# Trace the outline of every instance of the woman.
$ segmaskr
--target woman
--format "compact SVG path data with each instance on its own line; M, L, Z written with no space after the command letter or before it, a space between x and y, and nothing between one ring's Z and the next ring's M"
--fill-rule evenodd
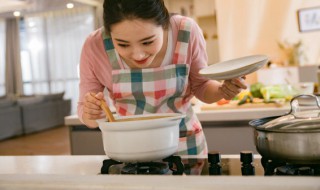
M185 113L186 117L180 124L180 139L178 155L206 155L208 150L201 125L193 111L190 100L193 96L206 103L212 103L221 99L230 99L237 95L241 90L247 87L242 79L227 80L222 83L204 78L198 74L199 70L207 66L207 56L205 48L205 41L199 27L192 19L178 15L170 16L162 0L104 0L104 27L95 31L87 38L82 51L80 69L80 95L78 107L78 114L81 121L91 128L97 127L95 120L104 117L103 113L100 107L100 100L104 99L103 89L107 89L119 115L131 115L153 113Z

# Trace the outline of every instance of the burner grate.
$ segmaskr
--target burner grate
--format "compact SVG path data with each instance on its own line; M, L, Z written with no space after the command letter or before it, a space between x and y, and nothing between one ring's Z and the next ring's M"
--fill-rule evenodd
M261 162L264 168L265 174L266 175L270 176L271 175L278 175L293 176L291 175L298 176L320 176L320 164L297 164L289 163L277 160L273 160L262 157Z
M145 162L143 163L134 163L136 164L129 163L124 166L121 171L121 174L142 174L146 175L159 174L165 174L169 172L169 167L166 163L154 162Z
M179 156L170 156L162 160L164 162L146 162L128 163L124 163L116 161L111 159L107 159L103 161L103 165L101 169L101 174L144 174L148 175L163 174L182 175L184 171L184 166ZM115 168L113 166L117 167L117 169L113 169Z

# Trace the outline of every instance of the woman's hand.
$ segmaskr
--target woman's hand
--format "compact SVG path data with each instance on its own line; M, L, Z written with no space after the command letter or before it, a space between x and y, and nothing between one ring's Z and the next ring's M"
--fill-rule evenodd
M244 77L240 77L242 78L237 78L226 80L225 80L219 88L219 90L221 93L224 99L229 100L230 100L233 98L242 91L242 90L247 88L247 86L244 79L246 78Z
M83 109L83 113L82 118L85 120L93 120L100 119L104 117L104 113L100 106L101 104L101 100L104 100L104 96L102 92L95 93L91 92L88 92L85 96L84 104Z

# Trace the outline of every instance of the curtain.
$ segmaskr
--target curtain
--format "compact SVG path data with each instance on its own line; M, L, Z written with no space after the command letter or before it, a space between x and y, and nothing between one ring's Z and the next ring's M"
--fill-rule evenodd
M5 68L6 74L5 72L6 79L5 77L6 94L10 96L14 95L18 96L23 94L22 81L21 75L20 54L19 28L19 22L18 18L11 18L6 20L6 50L5 61L6 63Z
M4 96L5 94L5 21L0 19L0 96Z
M72 113L75 113L78 99L78 85L79 81L78 72L78 66L80 62L80 55L83 44L86 38L95 28L95 16L94 9L90 8L80 8L68 10L51 12L48 13L26 16L24 22L24 26L25 30L23 36L25 46L23 48L22 53L24 58L22 62L23 71L28 71L23 73L25 94L54 93L65 91L65 96L63 97L72 99Z

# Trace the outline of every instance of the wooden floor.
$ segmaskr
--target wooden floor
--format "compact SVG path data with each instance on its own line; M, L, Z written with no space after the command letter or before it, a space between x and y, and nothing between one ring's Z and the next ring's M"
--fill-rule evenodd
M0 141L0 155L70 155L71 153L70 149L69 134L69 130L67 126L62 126L47 130L40 132L31 134L17 137L5 140Z

